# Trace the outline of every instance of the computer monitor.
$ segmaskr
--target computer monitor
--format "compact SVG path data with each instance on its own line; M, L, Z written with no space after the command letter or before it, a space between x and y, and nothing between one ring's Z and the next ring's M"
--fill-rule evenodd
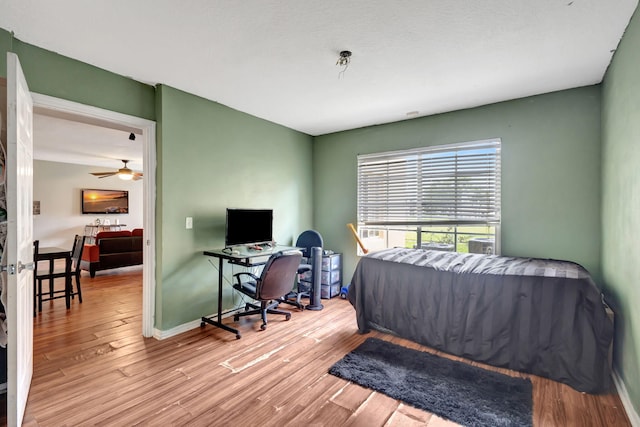
M240 245L248 245L266 243L273 241L272 231L273 215L273 210L269 209L237 209L227 208L226 219L225 246L230 247Z

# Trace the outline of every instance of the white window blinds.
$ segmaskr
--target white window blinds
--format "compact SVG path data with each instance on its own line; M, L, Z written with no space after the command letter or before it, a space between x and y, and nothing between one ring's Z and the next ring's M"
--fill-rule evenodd
M474 142L358 156L358 223L364 225L418 225L441 224L494 224L500 222L500 139Z

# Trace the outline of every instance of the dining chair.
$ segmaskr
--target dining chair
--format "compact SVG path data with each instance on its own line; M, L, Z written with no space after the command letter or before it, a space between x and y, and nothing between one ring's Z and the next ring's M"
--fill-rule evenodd
M81 277L81 265L82 253L84 248L85 236L75 235L71 258L72 262L72 274L75 279L76 290L71 289L71 298L74 298L77 293L79 302L82 303L82 296L80 279Z
M51 269L48 265L47 268L41 269L39 263L45 260L49 263L54 261L42 254L38 239L34 241L34 261L36 268L34 272L34 316L36 304L38 313L42 311L42 303L60 298L71 299L78 295L79 302L82 303L82 297L80 283L80 261L83 248L84 236L75 235L73 246L70 252L70 259L71 265L67 266L65 261L64 267ZM64 288L55 290L55 279L61 278L65 280ZM47 292L43 291L43 281L49 281L49 288ZM75 277L76 287L74 291L73 287L73 278Z
M33 240L33 251L34 255L33 260L35 268L33 274L33 311L34 317L36 316L38 305L37 279L36 279L38 268L38 261L37 256L39 249L39 240Z

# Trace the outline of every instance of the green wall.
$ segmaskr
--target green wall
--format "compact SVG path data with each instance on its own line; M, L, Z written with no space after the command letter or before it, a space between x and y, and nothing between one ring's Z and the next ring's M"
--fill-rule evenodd
M640 73L638 69L640 62L640 13L637 9L616 52L603 84L602 147L602 218L603 240L602 266L606 292L616 314L616 326L614 359L617 369L625 383L636 412L640 413L640 309L640 271L637 264L640 259Z
M278 243L291 244L299 232L312 226L312 137L166 86L159 86L158 101L161 113L158 123L159 133L159 168L162 172L158 185L158 257L160 269L157 275L158 303L156 310L156 328L167 330L216 311L217 271L212 263L217 267L217 261L201 255L203 250L224 246L226 207L274 209L274 238ZM226 286L225 309L233 305L231 288ZM193 230L185 230L185 219L188 215L193 217ZM229 265L225 272L230 273L232 269Z
M502 142L502 253L506 255L541 257L572 260L583 265L597 278L600 274L600 100L600 87L592 86L390 124L364 128L317 137L314 146L314 224L324 237L326 247L345 254L345 281L349 280L357 262L355 240L347 232L345 223L356 222L356 155L361 154L500 137Z
M6 77L6 52L11 51L17 54L21 63L23 70L31 91L38 93L139 117L151 120L155 120L155 95L153 87L81 62L60 55L20 41L12 37L7 31L0 29L0 76Z

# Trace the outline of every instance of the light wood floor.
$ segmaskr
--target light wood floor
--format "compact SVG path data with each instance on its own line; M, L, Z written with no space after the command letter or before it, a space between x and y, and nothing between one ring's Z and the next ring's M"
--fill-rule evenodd
M162 341L141 337L141 269L134 268L82 278L84 303L73 301L71 310L65 311L63 299L47 303L34 322L34 376L25 416L26 426L56 426L97 425L114 426L147 425L242 426L260 425L389 426L450 426L454 424L328 374L328 368L371 335L414 348L427 349L402 339L374 332L365 336L357 334L354 310L345 299L324 300L324 311L294 311L289 322L273 316L266 331L259 331L259 322L240 321L242 339L236 340L234 335L208 325ZM537 377L531 377L534 385L534 425L542 426L629 426L620 401L616 394L596 396L579 393L564 385ZM514 375L522 374L496 369Z

